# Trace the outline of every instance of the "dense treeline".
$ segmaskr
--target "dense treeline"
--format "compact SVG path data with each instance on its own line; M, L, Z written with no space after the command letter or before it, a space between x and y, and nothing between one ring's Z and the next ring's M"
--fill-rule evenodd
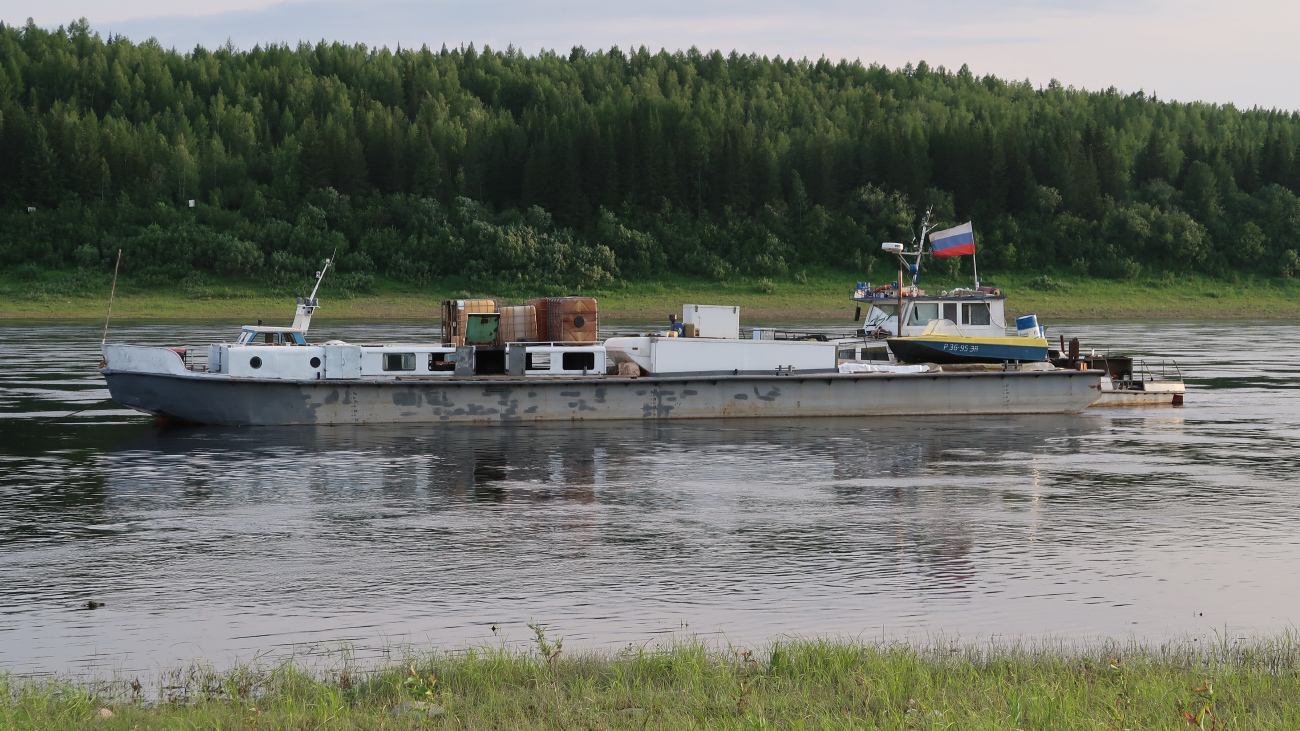
M1293 113L1165 102L1144 95L1032 85L920 65L901 69L697 52L604 51L526 56L512 49L378 49L338 45L178 51L94 33L83 20L51 32L30 24L0 29L0 267L99 268L121 247L124 269L144 281L169 281L199 270L298 279L333 251L359 287L372 272L417 283L454 274L476 283L591 287L672 270L714 277L787 275L812 265L862 269L880 259L879 241L905 239L919 211L931 205L940 221L976 221L982 266L1008 271L1064 267L1124 279L1146 270L1294 274L1300 271L1300 168L1296 160L1300 117Z

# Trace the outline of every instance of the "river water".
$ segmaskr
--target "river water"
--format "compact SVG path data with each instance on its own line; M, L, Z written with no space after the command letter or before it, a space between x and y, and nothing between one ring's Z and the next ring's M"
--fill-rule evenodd
M1300 326L1287 323L1060 323L1053 332L1147 358L1176 357L1190 384L1185 407L1097 409L1070 416L775 420L474 427L164 428L112 403L97 371L99 328L93 325L0 326L0 668L25 673L145 673L202 658L221 664L315 647L347 645L364 658L395 645L452 647L527 640L533 620L574 646L611 647L684 635L756 644L783 636L1135 637L1150 640L1217 633L1266 634L1293 629L1300 616ZM112 332L115 341L198 346L230 335L230 326L128 323ZM317 322L316 334L366 342L429 338L424 326Z

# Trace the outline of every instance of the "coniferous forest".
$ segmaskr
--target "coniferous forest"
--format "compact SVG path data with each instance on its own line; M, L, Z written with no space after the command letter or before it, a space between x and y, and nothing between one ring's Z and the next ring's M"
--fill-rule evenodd
M297 282L337 250L341 282L362 289L376 275L417 284L451 276L480 286L583 288L675 272L715 279L788 276L813 266L862 271L883 259L880 241L907 240L920 212L931 207L940 222L975 221L981 269L1032 272L1065 269L1120 280L1152 272L1300 274L1299 119L1296 113L1166 101L1145 95L1018 82L919 64L901 69L712 52L586 51L526 55L514 49L380 49L334 44L179 50L97 34L82 21L52 31L33 26L0 28L0 268L103 271L122 248L122 270L139 282L165 284L202 271ZM929 265L952 269L957 258Z

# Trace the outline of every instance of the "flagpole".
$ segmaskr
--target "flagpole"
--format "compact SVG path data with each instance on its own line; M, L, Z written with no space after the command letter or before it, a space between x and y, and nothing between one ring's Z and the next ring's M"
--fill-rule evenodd
M978 289L980 285L980 281L978 275L976 260L976 255L974 251L972 253L972 264L974 272L975 284L975 288Z

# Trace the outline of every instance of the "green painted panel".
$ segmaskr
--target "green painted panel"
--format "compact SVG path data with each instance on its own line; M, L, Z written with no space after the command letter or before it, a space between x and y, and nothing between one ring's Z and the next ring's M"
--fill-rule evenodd
M499 314L468 314L465 336L465 344L486 346L496 344L499 326Z

